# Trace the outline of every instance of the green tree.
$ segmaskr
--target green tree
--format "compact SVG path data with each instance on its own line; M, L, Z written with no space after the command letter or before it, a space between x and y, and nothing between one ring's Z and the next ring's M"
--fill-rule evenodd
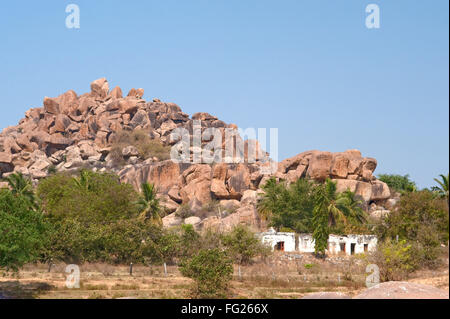
M185 276L193 279L195 283L195 287L193 293L193 297L202 298L225 298L228 292L229 284L232 278L233 270L233 265L231 259L226 252L218 248L206 250L206 249L199 250L198 254L189 259L185 259L181 262L180 267L181 273Z
M434 179L439 186L436 186L432 189L435 191L442 197L447 199L448 201L449 197L449 174L445 175L441 174L439 175L441 180L434 178Z
M322 209L326 210L328 217L328 226L331 227L336 225L337 221L341 221L347 224L347 217L352 216L352 210L349 202L348 193L343 196L339 196L337 192L337 188L336 183L328 179L327 179L325 183L318 188L323 190L318 192L316 199L316 205L320 205Z
M202 244L201 242L202 238L194 229L193 225L186 224L181 225L180 246L180 258L188 258L193 256L200 248Z
M315 242L315 254L322 257L325 255L325 251L328 245L328 240L330 232L330 228L328 225L329 219L328 212L326 208L326 194L319 194L324 192L324 189L318 191L316 204L313 210L313 219L312 217L313 232L312 236Z
M380 281L399 281L408 278L409 274L418 268L419 263L415 255L413 246L405 240L398 241L389 239L384 242L379 244L376 251L369 257L370 262L376 264L380 270Z
M110 262L114 263L131 262L135 263L159 260L155 243L163 236L159 228L144 220L139 218L138 195L130 185L121 183L115 174L82 171L75 178L68 174L58 173L40 181L37 188L37 195L40 200L47 219L53 226L49 236L49 245L44 254L45 258L53 258L73 263L86 262Z
M136 218L128 219L121 219L110 222L105 222L93 221L89 223L85 223L77 219L69 217L63 220L56 220L52 221L53 227L49 240L50 244L45 252L45 259L53 258L55 260L61 260L68 263L74 263L78 264L86 262L105 262L115 264L132 263L139 263L160 262L159 248L158 244L162 235L160 228Z
M273 216L273 214L279 212L280 200L280 193L286 189L283 186L278 184L275 178L271 177L266 183L266 184L261 187L264 192L261 198L258 202L258 210L262 217L268 220Z
M414 181L411 181L408 174L403 176L402 175L390 174L381 174L377 176L379 180L384 182L393 190L402 194L410 192L413 192L417 190L417 187Z
M101 173L86 171L81 171L79 176L75 178L68 174L60 173L55 174L40 181L37 187L37 195L42 205L43 210L48 214L51 219L57 219L76 218L84 223L97 222L108 222L125 218L133 218L137 216L139 211L136 203L138 199L138 195L134 190L132 186L128 184L120 183L118 176L110 173Z
M252 259L257 256L260 255L264 256L268 254L268 247L262 244L260 240L256 236L248 227L242 225L238 225L233 228L231 232L224 234L222 238L223 245L225 246L228 251L230 256L239 264L247 264L251 263Z
M141 211L141 215L145 220L149 219L153 223L157 225L162 226L162 220L160 214L161 208L159 200L157 197L157 191L154 185L150 183L146 182L141 185L142 193L141 197L138 202Z
M361 199L358 199L354 192L351 191L347 189L347 190L339 194L338 196L346 207L348 207L350 214L349 213L349 218L353 219L354 221L358 223L362 223L366 222L367 218L367 216L365 212L362 207L363 203Z
M323 255L328 245L328 238L331 231L334 228L339 224L346 226L351 223L355 225L363 223L366 220L364 212L360 206L360 202L356 200L354 195L352 192L348 191L338 194L336 183L327 178L325 183L317 186L314 198L313 221L312 219L313 229L313 237L315 241L315 252L319 255Z
M433 193L427 190L415 192L403 195L389 215L383 222L379 229L379 234L380 239L387 240L395 239L398 235L399 240L405 240L415 248L422 265L434 267L440 254L440 244L448 244L449 236L449 214L447 200L442 198L436 198Z
M23 197L27 199L31 204L33 208L37 208L36 203L35 196L32 184L30 179L24 177L22 173L18 172L19 173L14 173L5 178L13 195Z
M338 194L336 184L329 179L321 184L312 182L306 179L299 179L295 183L277 182L273 177L262 187L264 191L258 203L258 211L270 221L270 225L279 230L294 231L300 233L312 232L316 242L316 254L323 254L327 247L328 235L332 232L340 233L357 232L368 232L366 224L367 216L362 207L362 201L349 190Z
M270 225L278 229L289 229L300 233L312 231L312 226L311 222L314 203L313 195L315 184L305 179L300 179L295 182L288 185L284 181L277 183L273 177L262 188L264 192L258 202L258 210L266 219L270 220Z
M47 229L47 225L44 220L42 213L34 208L31 204L29 198L25 195L19 195L7 189L2 189L0 192L0 268L16 270L23 266L26 263L36 261L40 255L45 244Z

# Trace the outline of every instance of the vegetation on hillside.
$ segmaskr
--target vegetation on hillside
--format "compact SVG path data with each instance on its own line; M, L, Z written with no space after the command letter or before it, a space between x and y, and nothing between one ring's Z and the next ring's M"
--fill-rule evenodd
M274 179L269 180L262 188L264 192L261 196L258 205L258 210L271 226L283 231L293 231L301 233L312 233L315 241L316 255L323 257L327 248L329 235L333 233L339 234L372 233L377 235L379 239L378 249L371 257L372 262L380 266L383 280L397 280L406 278L408 274L422 267L433 268L438 267L443 245L448 245L449 235L448 182L448 176L441 175L436 181L438 185L431 190L417 190L414 182L410 180L408 176L392 175L382 175L381 179L388 183L390 188L401 194L400 199L388 216L377 222L369 219L363 209L361 200L348 190L340 194L336 193L336 186L332 181L328 180L323 183L314 183L305 179L300 179L296 182L289 185L283 181L278 182Z
M366 215L362 207L362 203L352 191L337 193L336 184L329 179L324 183L315 183L305 179L300 179L289 185L285 181L277 182L273 177L261 188L265 191L258 203L258 210L265 218L269 220L269 224L279 230L288 230L300 233L312 233L316 243L316 253L323 255L328 243L328 237L331 232L343 234L351 232L365 232L369 230L365 227Z
M384 182L388 185L390 189L401 194L414 191L418 189L414 181L410 180L409 176L408 174L403 176L402 175L392 174L381 174L377 176L380 181Z
M441 174L439 175L439 179L437 178L434 179L438 186L436 186L432 187L432 190L437 193L440 197L449 200L449 174L445 175Z
M125 163L122 153L123 148L131 145L137 149L139 158L144 160L148 158L156 157L160 160L166 160L170 158L170 147L162 145L160 141L156 139L152 139L148 131L140 129L130 131L122 130L117 133L112 144L110 154L113 160L117 165Z
M34 207L28 196L2 188L0 191L0 268L15 270L21 267L26 263L35 261L38 257L45 245L45 236L47 225L41 212Z
M230 276L230 266L234 263L241 265L251 264L257 257L266 257L269 251L249 228L238 226L226 234L211 230L198 234L190 224L164 230L161 221L161 207L153 184L142 184L142 192L138 193L128 184L121 183L116 175L82 170L75 176L62 173L56 173L40 181L35 192L30 181L19 173L10 174L7 179L9 188L0 189L0 267L16 271L26 263L38 261L60 260L68 263L103 262L114 264L124 264L131 263L180 265L183 273L195 280L194 297L217 297L226 295ZM262 187L264 191L258 203L258 210L268 223L279 230L312 233L316 243L316 254L323 256L326 250L329 233L345 234L374 232L380 239L378 249L371 257L380 267L383 280L396 280L423 266L433 268L437 266L443 245L447 245L449 239L448 176L443 175L437 180L438 186L431 190L420 190L401 186L401 198L392 210L390 215L375 225L370 225L360 199L352 192L337 193L336 184L329 180L319 184L302 178L291 184L271 179ZM219 203L211 202L209 206L216 208ZM216 285L213 291L210 286L213 281Z
M8 178L10 189L1 189L0 194L0 260L0 267L16 270L26 263L37 261L46 262L50 260L81 264L87 262L105 262L113 264L135 263L148 264L177 264L196 255L201 250L219 249L225 252L230 259L245 264L251 263L254 257L266 254L267 250L251 231L241 226L226 235L215 232L197 233L190 224L170 229L163 229L161 218L162 209L156 194L155 186L146 182L142 186L142 193L138 193L128 184L121 183L116 175L108 173L98 173L81 169L76 176L62 173L56 173L40 181L36 188L36 195L30 182L20 174L11 174Z

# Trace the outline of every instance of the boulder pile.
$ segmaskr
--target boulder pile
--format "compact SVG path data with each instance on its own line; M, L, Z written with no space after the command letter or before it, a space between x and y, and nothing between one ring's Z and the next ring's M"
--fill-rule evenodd
M143 99L144 89L131 89L125 97L120 87L110 90L108 81L103 78L90 83L91 92L80 95L71 90L55 98L44 97L42 106L28 110L17 126L7 127L0 134L0 177L5 177L15 172L19 172L31 178L34 183L54 172L74 172L84 167L96 171L111 171L118 174L122 182L130 183L138 190L144 181L156 184L161 200L169 215L164 218L164 224L168 226L186 222L198 227L211 227L219 225L227 229L235 224L244 223L259 229L264 226L256 211L256 200L261 187L271 176L291 182L301 177L305 177L321 181L330 178L336 181L339 191L349 189L360 195L371 209L381 214L385 210L383 206L390 197L389 187L372 176L377 164L376 159L364 157L357 150L335 153L316 151L305 152L279 163L276 173L270 174L261 169L269 157L255 141L244 140L238 135L233 138L238 139L245 145L243 162L209 164L205 163L180 163L170 160L163 160L153 156L142 158L134 145L124 145L119 154L122 160L119 165L114 161L112 149L121 132L145 131L151 139L169 148L177 142L169 137L176 128L182 128L189 132L191 140L196 120L201 120L201 132L213 127L223 133L227 129L237 129L236 125L226 123L207 113L196 113L190 117L177 105L153 99L150 103ZM187 207L194 212L202 209L213 200L219 202L224 211L202 218L195 216L180 218L175 212L182 207ZM247 161L250 142L255 143L258 153L254 162ZM201 140L202 146L209 142Z

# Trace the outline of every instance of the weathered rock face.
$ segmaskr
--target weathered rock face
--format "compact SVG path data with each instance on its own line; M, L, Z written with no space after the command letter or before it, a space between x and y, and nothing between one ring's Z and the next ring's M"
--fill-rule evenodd
M280 163L278 168L277 177L292 182L301 177L307 177L319 181L323 181L329 178L336 182L338 191L342 192L348 189L360 196L367 202L385 200L391 196L388 186L374 177L373 173L377 165L377 161L372 158L362 157L361 153L357 150L349 150L344 152L336 153L317 151L309 151L297 155Z
M175 163L170 160L153 163L144 163L137 165L125 167L119 174L121 181L132 184L135 188L139 189L141 184L145 182L149 182L155 184L159 192L167 195L176 203L183 203L200 207L208 203L212 200L236 200L239 204L239 200L251 189L255 190L258 187L250 181L250 170L246 165L240 164L218 164L211 166L208 164L191 164ZM251 199L247 196L245 200L256 204L255 200Z
M215 216L207 218L202 221L202 227L208 229L206 228L211 228L216 229L219 231L227 231L231 230L234 226L241 225L246 225L255 231L259 231L260 229L264 228L264 223L259 216L256 209L254 205L247 205L241 207L234 213L224 218L219 218Z
M100 171L111 171L118 174L122 182L129 183L139 190L143 182L154 183L167 212L175 212L181 204L186 204L195 212L213 200L220 201L223 207L234 213L223 218L210 217L200 221L193 219L187 221L197 227L219 226L227 229L242 222L255 228L264 227L256 211L257 192L261 192L260 187L273 175L261 169L275 164L267 160L269 155L262 150L257 141L243 139L237 134L230 139L232 143L244 145L239 152L245 161L236 161L236 154L231 155L221 152L231 164L223 163L208 164L204 163L184 164L169 160L159 161L156 157L142 158L134 145L125 145L118 151L124 163L118 166L113 159L112 145L120 131L145 130L151 138L159 141L166 146L173 146L177 141L171 140L170 133L177 128L183 129L191 134L199 129L203 136L208 128L218 128L224 137L216 142L224 148L231 142L225 139L225 129L238 129L235 124L227 124L210 114L204 112L196 113L190 118L177 104L161 102L158 98L148 102L143 99L144 89L131 89L125 97L119 86L110 91L108 81L103 78L90 83L91 92L80 95L70 90L54 98L45 97L42 107L29 109L17 126L5 128L0 134L0 177L5 177L14 172L20 172L31 177L35 183L53 170L74 172L82 167ZM352 190L368 203L375 202L388 208L390 204L386 201L391 196L387 185L375 179L373 173L377 165L376 159L362 156L356 149L339 153L308 151L278 163L278 171L272 176L292 182L303 177L322 181L328 178L335 180L339 191ZM173 214L166 217L163 225L174 225L182 222ZM200 145L190 147L190 158L193 159L192 151L205 146L214 139L203 138ZM194 127L199 119L202 123L200 128ZM385 207L381 206L376 211L383 211Z

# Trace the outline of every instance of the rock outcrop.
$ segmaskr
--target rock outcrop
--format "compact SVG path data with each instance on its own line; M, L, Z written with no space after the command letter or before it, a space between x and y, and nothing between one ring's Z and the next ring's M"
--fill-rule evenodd
M304 177L320 181L330 178L336 181L339 192L349 189L362 197L366 203L380 205L372 211L384 211L384 202L390 198L389 187L372 176L378 162L374 159L362 156L358 150L335 153L316 151L308 151L278 163L278 169L273 175L261 169L273 164L257 142L252 140L244 140L237 134L231 137L232 144L243 143L241 154L234 154L224 162L212 164L201 162L180 163L172 160L160 160L152 155L142 159L136 146L126 145L113 155L112 148L122 131L143 130L153 139L168 147L174 146L178 141L170 138L175 129L183 129L190 134L190 140L196 130L200 130L204 138L209 128L219 129L223 137L216 142L224 148L230 141L225 139L225 130L237 130L237 125L227 124L211 114L200 112L188 117L178 105L153 99L150 103L143 99L144 89L131 89L125 97L119 86L111 90L107 80L103 78L90 83L91 92L80 95L71 90L55 98L45 97L42 106L28 110L17 126L5 128L0 134L0 177L5 177L14 172L19 172L32 178L35 183L53 171L76 171L83 167L99 171L111 171L117 173L122 181L132 184L138 190L144 181L156 184L162 202L168 213L174 213L183 203L195 212L213 200L219 201L226 210L223 217L211 216L202 220L192 218L184 221L172 214L163 219L165 226L189 223L197 227L219 227L227 229L239 223L248 224L256 228L264 226L256 211L257 192L261 191L260 186L272 176L292 182L299 178ZM206 136L199 145L189 147L189 159L193 160L193 153L212 141L213 137ZM114 160L114 156L122 158L119 166ZM201 127L195 127L197 121L201 121ZM250 153L251 145L256 152ZM228 155L222 150L222 156Z
M362 157L360 151L356 150L350 150L343 152L335 153L319 151L314 150L302 153L279 163L276 177L292 182L302 177L310 178L315 180L322 181L328 178L336 182L338 191L341 192L348 189L360 196L367 203L387 200L391 196L389 188L385 183L378 180L372 175L377 166L377 162L375 158Z
M376 285L365 290L353 298L356 299L449 299L449 292L432 286L409 282L387 282Z

